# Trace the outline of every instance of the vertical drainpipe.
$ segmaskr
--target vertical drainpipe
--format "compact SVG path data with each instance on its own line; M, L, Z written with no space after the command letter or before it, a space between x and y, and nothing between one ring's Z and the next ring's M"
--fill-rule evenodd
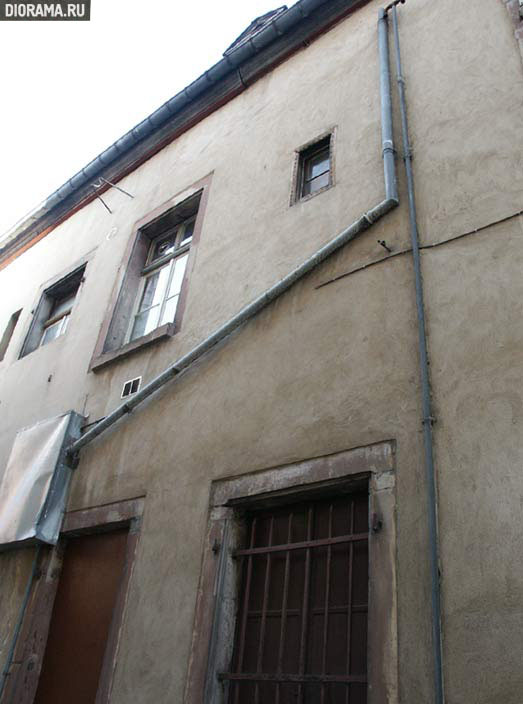
M392 15L398 89L401 119L404 157L407 185L409 216L415 278L415 289L418 329L418 338L422 395L422 419L424 443L428 518L431 587L432 633L435 704L443 704L444 699L443 690L442 645L440 594L439 552L436 485L433 452L433 442L432 425L434 421L431 406L431 399L422 276L420 262L419 237L417 223L412 164L412 156L408 130L405 93L405 83L402 72L396 5L391 7Z
M394 143L393 142L392 105L390 78L390 70L387 14L384 9L380 9L378 19L379 78L380 86L382 143L382 151L386 200L392 199L399 203L396 172Z

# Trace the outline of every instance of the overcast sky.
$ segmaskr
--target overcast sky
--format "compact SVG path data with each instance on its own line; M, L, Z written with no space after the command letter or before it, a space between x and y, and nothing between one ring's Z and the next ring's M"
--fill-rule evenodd
M109 145L221 58L222 53L254 18L278 6L277 0L106 0L91 0L91 22L0 22L1 108L0 114L0 237L16 222Z

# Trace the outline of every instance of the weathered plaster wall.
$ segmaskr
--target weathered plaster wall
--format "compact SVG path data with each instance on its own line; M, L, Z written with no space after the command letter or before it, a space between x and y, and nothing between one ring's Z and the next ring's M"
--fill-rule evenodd
M425 276L430 324L430 341L436 416L435 436L440 490L441 557L443 568L443 591L446 675L450 702L458 704L501 701L519 704L523 687L522 660L523 595L520 553L520 527L523 490L522 465L523 396L521 386L523 367L523 293L521 285L523 221L520 217L423 255L430 261Z
M121 182L133 200L113 190L104 196L115 212L109 217L99 202L91 203L3 271L0 322L22 306L24 310L8 353L2 364L0 468L18 428L71 407L96 419L116 407L123 381L138 374L148 380L382 197L376 33L377 2L371 2L159 153ZM387 255L376 241L384 238L396 253L409 247L403 174L399 167L402 206L286 294L228 342L84 452L73 484L72 509L148 494L114 685L114 703L182 701L211 480L392 439L397 442L398 620L400 702L432 701L426 522L411 254L398 255L318 289L319 284ZM521 221L514 219L452 243L425 250L422 257L436 417L435 435L440 503L446 683L449 704L519 704L521 648L521 570L515 530L520 508L521 338ZM510 18L501 3L479 0L473 4L417 0L399 10L422 242L437 244L522 210L523 69ZM173 338L93 374L86 370L134 222L212 171L213 177L203 230L196 254L182 330ZM83 288L66 336L16 361L40 285L66 269L92 251ZM312 200L289 207L293 150L334 125L336 129L335 187ZM10 591L28 565L25 551L18 564L12 555L0 557ZM11 628L16 598L9 599L2 622Z

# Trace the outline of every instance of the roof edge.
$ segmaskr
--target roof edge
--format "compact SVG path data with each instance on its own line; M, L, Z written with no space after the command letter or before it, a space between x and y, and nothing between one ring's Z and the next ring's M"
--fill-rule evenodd
M293 6L277 14L260 31L225 54L223 58L97 156L7 231L0 242L0 269L5 267L15 258L46 235L62 222L90 202L110 186L93 190L92 183L102 178L114 183L126 176L176 138L251 85L258 79L342 19L357 7L365 4L369 0L299 0Z

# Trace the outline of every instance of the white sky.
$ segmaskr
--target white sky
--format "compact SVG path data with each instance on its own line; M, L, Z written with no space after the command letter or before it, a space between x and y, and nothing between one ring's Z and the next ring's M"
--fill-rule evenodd
M275 0L91 0L91 22L0 22L1 107L0 114L0 238L10 227L118 138L220 59L223 52L255 17L283 4Z

